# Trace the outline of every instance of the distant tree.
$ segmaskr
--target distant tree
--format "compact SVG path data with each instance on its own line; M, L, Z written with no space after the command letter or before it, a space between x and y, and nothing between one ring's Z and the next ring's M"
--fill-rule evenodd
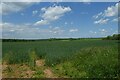
M102 39L104 40L120 40L120 34L113 34L112 36L108 36L105 38Z

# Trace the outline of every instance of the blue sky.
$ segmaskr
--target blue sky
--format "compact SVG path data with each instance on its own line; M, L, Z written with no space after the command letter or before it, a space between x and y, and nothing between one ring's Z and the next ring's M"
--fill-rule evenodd
M117 33L118 29L118 3L112 2L93 2L89 3L77 2L62 2L57 3L49 2L32 3L22 2L24 3L18 2L12 2L8 3L2 3L2 24L1 22L2 28L3 38L10 38L29 39L33 39L60 38L71 38L94 37L102 37L110 35Z

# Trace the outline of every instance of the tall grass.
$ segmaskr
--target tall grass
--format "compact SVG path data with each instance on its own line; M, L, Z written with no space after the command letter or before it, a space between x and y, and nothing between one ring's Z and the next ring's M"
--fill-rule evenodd
M110 77L108 78L117 77L118 75L118 48L116 47L117 48L113 47L93 47L95 48L91 48L87 50L86 49L82 50L79 54L77 54L74 60L73 59L74 65L78 70L82 69L86 71L84 72L86 72L88 77L96 78L96 77L100 78L105 77Z
M3 42L2 50L3 52L3 56L2 54L3 60L5 60L9 62L7 63L13 64L20 63L29 62L29 61L31 57L29 56L33 54L40 58L45 58L46 65L53 66L60 63L68 60L72 58L72 54L73 55L78 52L79 52L80 49L85 48L99 46L97 47L102 46L113 46L113 47L117 45L117 41L109 41L95 40L91 41L93 40L75 40L71 41L44 41L28 42ZM33 60L32 58L31 60Z
M110 47L93 47L87 48L80 50L77 54L76 53L72 59L54 67L53 68L55 72L56 73L60 75L62 75L58 77L64 76L76 78L87 78L85 77L92 78L117 78L119 73L118 72L119 68L118 63L118 48L116 47L112 47L108 46Z
M36 52L34 50L30 50L28 55L29 57L28 63L33 69L36 65L36 62L35 62L37 58Z

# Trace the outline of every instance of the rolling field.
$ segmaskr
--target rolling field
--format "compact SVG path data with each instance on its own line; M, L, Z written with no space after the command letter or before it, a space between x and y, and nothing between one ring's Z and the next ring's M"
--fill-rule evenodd
M26 42L3 42L2 47L3 55L2 53L3 61L4 63L5 61L8 65L19 64L26 64L35 69L36 65L35 61L38 60L42 60L44 59L45 66L49 66L57 77L80 77L117 77L118 75L117 71L118 67L118 57L117 59L118 53L118 41L112 40L111 41L105 40L91 40L87 39L89 40L76 40L66 41L62 40L44 41ZM36 77L42 77L40 76L43 73L39 71L38 73L34 73L38 76L33 76Z

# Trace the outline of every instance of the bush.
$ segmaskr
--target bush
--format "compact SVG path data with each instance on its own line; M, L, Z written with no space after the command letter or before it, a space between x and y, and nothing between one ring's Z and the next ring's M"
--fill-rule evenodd
M85 70L85 73L86 71L88 77L92 78L96 78L96 77L100 78L107 77L112 77L110 78L115 77L117 77L118 73L118 61L117 54L118 56L118 51L116 50L117 48L115 49L111 47L102 47L104 48L100 47L96 47L94 48L86 49L82 50L79 54L77 54L72 62L74 66L75 67L79 70L81 69Z
M108 47L92 47L83 49L78 52L80 53L76 53L72 59L63 63L60 64L53 67L55 73L60 75L59 76L59 77L68 76L66 77L79 78L87 78L85 77L92 78L113 78L118 77L118 69L119 71L118 62L118 52L117 47L110 47L106 46Z
M104 40L120 40L120 34L113 34L112 36L108 36L105 38L102 39Z

